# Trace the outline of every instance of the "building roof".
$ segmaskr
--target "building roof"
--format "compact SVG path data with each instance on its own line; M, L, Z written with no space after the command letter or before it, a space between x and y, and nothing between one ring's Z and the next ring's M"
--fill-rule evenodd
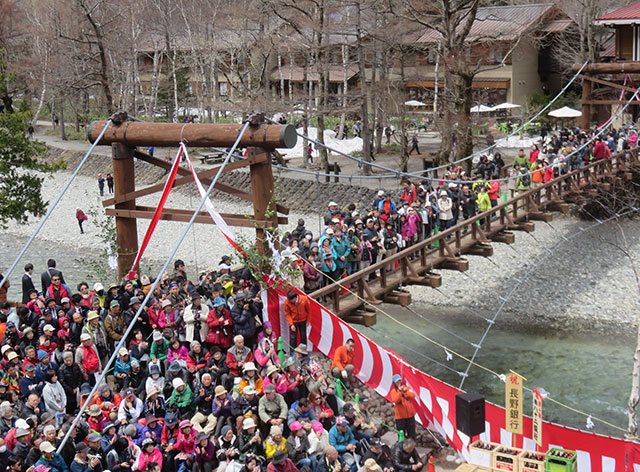
M515 40L523 34L536 26L539 30L547 33L564 31L571 23L567 16L552 3L538 4L482 7L478 8L475 20L467 37L467 41L485 41L493 39L502 40ZM432 29L428 29L418 38L417 43L433 43L439 40L440 34ZM464 27L460 24L459 28Z
M630 24L636 23L640 23L640 0L639 0L609 13L594 20L594 23L598 25Z

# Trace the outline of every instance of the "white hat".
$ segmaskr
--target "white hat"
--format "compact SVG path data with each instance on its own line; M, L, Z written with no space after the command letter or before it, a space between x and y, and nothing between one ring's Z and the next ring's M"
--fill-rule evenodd
M444 190L443 189L440 193L440 196L444 195L448 195L446 191Z
M157 331L156 330L153 334L153 340L155 341L159 341L161 340L163 336L161 332Z
M328 235L332 235L334 234L334 230L330 228L328 228L325 233Z
M449 189L450 188L454 188L457 187L457 184L452 182L448 184Z
M331 206L338 206L338 204L336 202L332 201L328 204L329 208Z
M166 299L164 300L163 300L161 305L162 307L163 308L167 306L171 306L172 304L170 300Z
M251 385L246 385L243 390L243 394L248 395L255 395L257 392L253 386Z
M254 363L252 362L246 362L243 369L244 372L251 371L249 370L257 371L257 369Z
M225 263L220 263L218 267L219 270L230 270L231 268L231 266Z
M82 333L80 337L80 339L81 341L90 340L92 339L90 334L86 333Z
M243 430L248 430L248 429L256 427L255 420L254 422L253 418L244 418L242 426Z
M121 347L118 352L119 355L122 356L127 355L128 353L128 351L126 347Z
M363 224L363 221L360 219L359 219L355 221L355 225L362 224Z
M44 325L43 332L50 331L55 331L55 328L50 324Z
M177 389L178 388L184 385L185 385L184 382L181 378L177 377L173 379L172 384L173 388Z
M1 355L7 353L5 352L12 349L10 345L6 344L5 345L4 344L0 350Z
M104 290L104 285L99 282L98 282L94 284L94 291L98 292L99 291Z
M385 193L385 191L383 190L379 190L377 194L379 196L383 196Z

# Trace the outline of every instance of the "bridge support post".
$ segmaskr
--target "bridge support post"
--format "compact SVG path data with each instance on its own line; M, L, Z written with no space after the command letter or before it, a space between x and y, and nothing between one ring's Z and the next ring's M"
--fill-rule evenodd
M112 149L114 188L114 198L135 191L135 177L134 154L135 149L127 146L121 143L113 143ZM118 276L121 280L130 270L138 250L138 246L137 223L135 218L116 216L116 226L118 250ZM135 210L135 198L125 202L115 204L115 209Z

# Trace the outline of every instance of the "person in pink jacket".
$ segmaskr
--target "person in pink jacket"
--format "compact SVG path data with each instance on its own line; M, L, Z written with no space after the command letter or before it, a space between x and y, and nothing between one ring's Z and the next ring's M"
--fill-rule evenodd
M138 458L138 463L137 470L141 472L147 472L149 464L154 462L158 464L162 470L163 458L162 454L158 448L154 446L154 440L150 438L146 438L142 443L141 452Z
M411 207L408 211L406 216L400 217L405 219L402 225L401 234L402 234L402 238L406 243L405 247L408 247L415 243L419 225L421 223L420 218L416 212L415 208Z
M275 386L276 392L282 395L286 394L288 389L288 383L286 377L280 373L279 368L271 364L267 371L267 376L264 377L263 382L263 388L272 383Z
M188 354L189 354L188 350L185 346L181 345L179 340L177 337L173 337L170 342L170 346L168 351L168 355L167 359L169 363L176 361L182 365L182 363L186 369L187 364Z
M179 425L179 431L177 436L177 440L173 448L173 449L179 453L175 456L177 468L177 472L186 472L188 469L188 460L193 458L195 452L197 432L194 429L192 423L187 420L182 420Z

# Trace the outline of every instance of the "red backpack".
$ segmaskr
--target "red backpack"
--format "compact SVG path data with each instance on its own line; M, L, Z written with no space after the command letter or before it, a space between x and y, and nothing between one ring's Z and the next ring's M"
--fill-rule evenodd
M80 346L84 349L83 366L84 370L88 373L92 373L98 370L100 364L99 359L93 348L93 345L88 347L84 346Z

